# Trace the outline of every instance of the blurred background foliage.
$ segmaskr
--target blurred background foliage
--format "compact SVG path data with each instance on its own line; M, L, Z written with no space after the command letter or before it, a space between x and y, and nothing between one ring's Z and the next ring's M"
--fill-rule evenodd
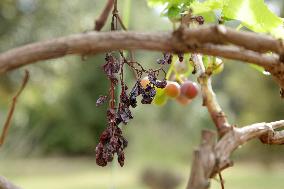
M106 124L106 106L97 108L95 103L98 97L107 93L109 84L101 69L105 55L88 56L84 61L79 56L72 56L43 62L25 67L31 72L31 80L20 98L10 132L5 145L1 150L0 157L4 159L8 157L37 157L64 156L68 157L83 156L95 157L94 151L99 136ZM163 107L157 107L153 105L140 105L134 111L134 120L122 128L129 141L129 146L126 152L126 164L141 162L156 165L163 164L174 165L178 162L188 165L190 161L192 151L199 142L200 131L205 128L214 129L213 124L199 97L186 107L181 106L174 101L170 101ZM92 30L95 19L103 8L105 1L97 0L48 0L0 0L0 52L31 42ZM223 72L213 78L213 85L221 105L227 114L230 122L241 126L257 122L278 120L283 119L284 112L283 101L279 96L279 89L270 76L263 75L247 65L233 61L225 60L225 68ZM120 11L131 30L148 31L159 31L172 29L172 25L167 19L160 17L159 10L149 9L145 0L135 1L121 0L119 6ZM279 161L283 160L284 150L281 146L262 145L256 140L241 149L235 154L235 158L248 162L255 161L264 162L267 166L275 160ZM20 84L24 69L20 69L0 76L0 119L2 124L5 117L12 97ZM137 60L147 67L153 66L162 53L138 51L136 55ZM283 2L276 0L267 1L272 9L280 15L284 16L284 7ZM128 73L128 82L133 84L132 75ZM109 23L102 30L109 31Z

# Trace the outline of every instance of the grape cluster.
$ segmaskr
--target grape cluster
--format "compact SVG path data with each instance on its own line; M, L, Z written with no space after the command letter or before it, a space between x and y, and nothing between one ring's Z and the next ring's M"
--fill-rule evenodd
M135 105L134 108L136 105L136 97L139 97L137 96L142 95L142 98L141 103L144 104L151 104L156 94L156 87L159 88L165 88L167 84L166 80L160 81L158 81L156 76L154 72L150 71L147 78L149 78L148 82L143 84L142 83L140 79L138 80L130 93L130 98L134 103L135 101Z
M183 105L187 105L188 104L198 95L199 91L198 84L188 79L188 73L192 74L193 70L190 69L194 67L191 65L190 58L185 58L184 54L180 53L175 57L176 62L172 64L172 68L169 69L168 74L169 79L165 88L163 89L158 91L158 93L154 99L154 104L159 105L164 105L167 101L169 99L174 99L178 102ZM150 82L148 77L146 77L141 80L142 85L143 84L148 83Z
M98 107L109 100L109 107L107 111L107 117L108 125L104 132L101 134L99 143L96 148L96 161L99 166L106 166L108 162L112 161L115 154L117 154L120 166L124 166L124 150L127 146L127 141L122 134L122 130L118 127L121 123L125 125L133 118L131 108L135 108L137 105L137 98L141 96L141 104L151 104L156 94L157 88L161 89L166 87L167 83L166 79L158 80L157 78L161 71L165 73L162 67L156 70L146 70L137 62L129 62L124 56L122 52L119 53L120 58L118 59L111 53L107 53L105 59L106 62L103 66L103 70L111 83L111 87L107 96L101 94L96 103ZM129 93L128 88L124 82L124 65L126 64L134 71L137 77L137 80ZM118 104L115 101L115 88L119 86L121 87L121 91ZM142 74L147 74L147 78L149 78L148 83L142 84L141 80ZM164 60L170 57L168 56L164 56Z
M99 166L106 166L107 162L111 162L114 158L114 154L117 153L118 157L118 161L121 167L122 166L124 165L124 160L125 158L123 150L126 148L128 143L126 139L122 136L122 132L120 128L116 126L108 126L106 130L102 133L100 137L100 141L96 148L96 161Z
M130 62L124 55L123 51L117 51L116 53L119 57L114 56L114 52L107 53L105 59L106 62L103 66L103 70L111 83L108 95L100 95L96 102L96 106L100 106L109 100L109 107L107 111L107 119L108 123L107 127L101 135L100 140L96 148L96 161L99 166L105 166L113 160L115 154L117 154L120 166L123 166L125 157L124 150L127 146L128 142L123 136L122 130L118 127L121 123L125 125L133 118L131 108L135 108L137 105L137 97L141 98L141 104L151 104L156 96L158 90L162 90L167 86L166 73L163 69L163 66L167 64L171 64L173 56L171 53L164 53L163 58L156 61L162 66L155 70L152 69L148 70L144 69L139 63L134 61L133 57ZM119 30L119 28L126 30L125 26L119 16L117 8L117 1L114 1L111 24L111 31ZM135 75L136 81L129 93L128 88L124 82L124 65L127 65ZM119 86L121 90L118 104L115 100L115 90ZM148 83L143 83L141 79L146 73L148 79ZM164 79L158 81L158 77L162 71L164 74ZM131 57L132 57L132 53L130 51Z
M189 80L186 80L184 81L179 82L175 81L168 81L166 86L163 90L162 92L164 95L164 97L168 97L174 99L176 99L180 104L185 105L189 104L198 94L199 90L198 84ZM165 101L166 103L166 98L160 97L160 99L155 101L154 101L156 105L164 105ZM148 81L148 78L143 78L142 83L144 83Z

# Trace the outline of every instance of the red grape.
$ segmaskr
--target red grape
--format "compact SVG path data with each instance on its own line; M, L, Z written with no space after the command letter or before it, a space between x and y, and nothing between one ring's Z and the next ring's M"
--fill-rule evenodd
M191 99L195 98L198 94L198 86L195 82L189 81L185 81L181 86L181 94L186 97L190 99Z

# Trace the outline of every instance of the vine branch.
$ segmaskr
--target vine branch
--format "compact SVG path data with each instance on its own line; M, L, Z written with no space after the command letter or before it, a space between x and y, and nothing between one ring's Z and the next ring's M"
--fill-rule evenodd
M283 54L284 50L284 44L282 40L273 38L272 36L265 35L252 32L237 31L237 30L226 27L223 25L210 25L208 26L200 27L189 30L184 30L183 40L187 41L191 41L195 40L197 44L198 43L205 44L203 43L222 44L232 44L243 47L250 50L262 53L267 52L273 52L279 54Z
M231 29L218 26L206 26L179 31L179 35L171 32L151 32L147 33L141 32L120 31L112 32L91 32L82 34L78 34L42 42L35 43L16 48L0 54L0 73L15 69L19 67L39 61L61 57L70 54L94 54L108 51L126 49L130 50L143 49L152 51L173 52L192 52L216 56L249 62L263 67L273 75L281 88L284 88L284 65L280 60L281 54L265 54L264 51L268 51L280 53L284 48L280 45L282 41L273 38L269 36L247 32L232 31ZM253 40L248 43L247 39L253 36ZM232 40L239 37L240 40ZM216 36L221 40L217 41Z
M206 72L201 56L197 54L192 54L192 58L191 58L194 64L194 67L197 73L198 77L198 81L201 87L201 90L203 98L203 106L206 106L211 117L213 121L214 122L219 134L219 136L223 136L231 127L224 112L222 111L221 107L218 102L215 94L212 88L210 76L211 75Z
M251 140L256 138L260 138L264 136L272 136L272 138L269 138L270 144L280 144L284 144L277 142L279 141L284 139L283 131L281 131L282 135L278 135L278 140L274 143L273 140L274 135L270 135L270 133L273 133L275 129L279 129L284 127L284 120L268 123L258 123L246 126L239 128L234 127L230 130L216 143L216 137L214 132L206 130L202 132L202 141L200 147L194 152L193 165L190 178L186 189L205 189L209 188L210 179L215 177L220 171L225 169L233 165L232 161L229 159L231 154L241 145Z
M202 59L203 56L193 53L191 58L193 62L195 70L198 76L198 81L200 85L203 98L203 105L207 107L209 113L218 131L219 139L216 143L216 138L215 133L208 131L203 131L202 136L202 142L199 148L194 152L193 165L191 172L190 178L188 182L187 189L207 189L210 185L210 179L214 177L218 174L219 176L222 188L224 188L223 180L220 172L226 168L232 166L233 162L229 159L234 150L245 143L254 138L259 138L263 143L272 144L284 144L284 130L275 132L274 130L284 127L284 120L268 123L260 123L254 124L241 128L237 128L229 124L225 114L222 110L217 100L211 84L211 77L210 69L205 69Z

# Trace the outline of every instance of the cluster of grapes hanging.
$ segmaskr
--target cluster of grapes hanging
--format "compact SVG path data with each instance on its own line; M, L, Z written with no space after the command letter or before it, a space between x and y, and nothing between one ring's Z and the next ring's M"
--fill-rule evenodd
M99 166L105 166L114 159L116 153L120 166L124 165L125 156L124 151L128 144L127 140L123 137L121 128L118 125L126 125L133 117L131 109L136 107L140 98L141 104L149 104L164 105L168 99L176 99L176 101L184 105L189 104L198 94L199 89L196 83L188 79L188 75L196 73L190 57L180 53L176 55L169 53L164 53L162 58L156 61L159 66L160 64L160 68L147 70L130 56L130 58L126 57L123 51L107 52L105 59L105 63L102 68L110 82L110 87L108 95L99 97L97 101L97 107L106 102L109 102L109 106L107 112L107 126L101 135L99 142L96 148L96 161ZM125 68L129 67L136 77L136 81L131 89L125 84L124 78ZM113 13L111 25L111 30L117 30L118 24L125 29L125 27L121 21L115 6ZM203 24L204 20L202 17L199 16L191 18L199 24ZM119 87L120 91L120 94L116 103L116 92ZM164 67L168 65L170 67L167 73L164 71ZM213 64L208 64L216 66L216 59L212 59ZM223 64L218 64L218 68L222 67ZM216 69L211 70L216 71Z

